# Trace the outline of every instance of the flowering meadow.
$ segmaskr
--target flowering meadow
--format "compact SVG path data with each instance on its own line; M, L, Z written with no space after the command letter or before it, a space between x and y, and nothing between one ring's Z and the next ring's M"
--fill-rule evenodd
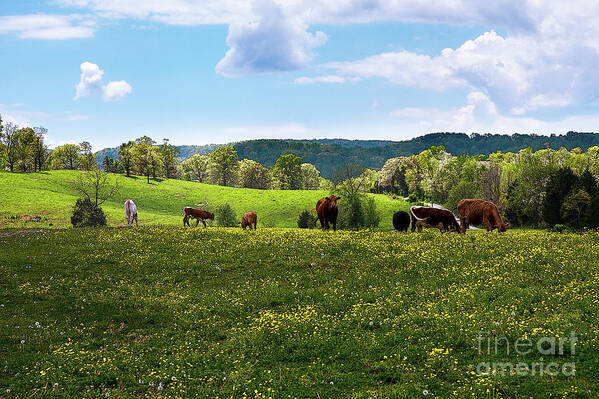
M452 397L500 398L595 397L599 396L599 233L563 234L534 231L510 231L504 234L470 232L465 236L428 230L421 234L380 232L327 232L292 229L184 229L176 227L148 226L136 228L72 229L30 233L14 230L0 230L0 398L60 397L87 398L171 397L268 398L387 398ZM536 349L524 355L506 346L490 351L486 342L516 342L521 338L535 342L545 337L567 337L576 336L561 353L545 355ZM560 372L552 374L504 372L479 365L498 361L530 364L558 364ZM576 367L563 372L564 363Z

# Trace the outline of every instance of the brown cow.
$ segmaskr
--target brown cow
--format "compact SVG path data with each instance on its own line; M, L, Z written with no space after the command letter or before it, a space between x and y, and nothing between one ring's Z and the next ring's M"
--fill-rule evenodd
M460 226L454 214L450 211L446 209L441 209L432 207L416 206L412 206L410 209L412 224L411 230L413 233L417 227L419 232L422 232L422 227L435 227L442 231L452 231L459 232Z
M336 231L336 228L338 212L337 201L342 197L337 197L334 195L330 195L332 196L322 198L317 202L315 210L317 213L322 229L325 230L329 229L329 223L333 223L333 230ZM314 221L314 225L317 223Z
M202 222L205 228L207 228L205 220L209 219L214 221L214 214L203 209L197 209L187 206L183 208L183 224L189 226L189 219L196 219L196 228L201 220Z
M240 226L245 230L249 225L249 229L252 230L252 224L255 231L257 228L257 214L254 212L248 212L243 215L242 220L242 221L238 223L242 225Z
M463 199L458 204L458 211L460 216L461 228L461 233L464 235L470 224L475 225L483 224L487 227L487 231L491 231L496 228L500 232L506 232L508 225L504 223L495 204L493 202L479 199Z

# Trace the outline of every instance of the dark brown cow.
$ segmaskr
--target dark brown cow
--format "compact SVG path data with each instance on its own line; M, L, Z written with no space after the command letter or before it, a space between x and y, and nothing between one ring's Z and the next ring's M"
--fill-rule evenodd
M410 225L410 217L407 212L403 211L399 211L395 213L394 213L392 221L393 221L393 226L396 231L400 231L407 232Z
M257 214L254 212L248 212L243 215L242 220L242 221L238 223L242 225L240 226L245 230L249 225L249 229L252 230L252 225L254 230L258 229L257 228Z
M460 232L460 226L454 214L449 210L430 207L418 206L412 206L410 209L412 224L411 230L413 233L417 227L419 232L422 232L422 227L434 227L438 228L442 231L451 231Z
M470 225L478 225L483 224L487 227L487 231L491 231L496 228L500 232L506 232L508 225L504 223L495 204L493 202L479 199L463 199L458 204L458 212L460 216L461 228L461 233L464 234Z
M189 219L196 219L196 228L201 220L206 229L206 219L214 220L214 214L203 209L197 209L187 206L183 208L183 224L189 226Z
M338 212L337 201L342 197L337 197L334 195L330 195L332 196L322 198L317 202L315 210L317 213L322 229L325 230L329 229L329 223L333 223L333 230L336 231L336 228ZM316 224L316 221L313 223Z

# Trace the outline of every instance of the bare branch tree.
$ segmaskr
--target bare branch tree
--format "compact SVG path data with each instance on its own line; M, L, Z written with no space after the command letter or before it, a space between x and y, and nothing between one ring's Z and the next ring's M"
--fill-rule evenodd
M93 170L81 173L77 186L77 190L81 196L88 199L97 206L99 206L109 199L116 195L118 192L118 185L117 181L113 184L108 181L108 173L102 171L98 169L93 169Z

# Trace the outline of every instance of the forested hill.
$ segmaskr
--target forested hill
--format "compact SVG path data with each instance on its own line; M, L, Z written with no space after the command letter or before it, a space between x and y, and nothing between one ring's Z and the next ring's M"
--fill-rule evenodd
M405 141L329 140L254 140L241 142L234 144L240 159L249 158L259 162L266 166L272 166L281 154L292 153L302 157L305 162L313 163L325 177L330 177L335 169L347 163L355 163L370 168L380 168L388 158L416 154L434 145L444 145L447 151L455 155L466 154L488 154L500 150L504 152L516 152L529 146L536 150L547 147L557 149L564 146L568 149L580 147L584 150L593 145L599 145L599 133L583 133L569 132L565 135L553 135L549 136L524 134L504 135L495 134L471 135L460 133L433 133Z
M304 162L312 163L319 169L324 177L331 177L333 171L347 163L355 163L370 168L380 168L388 158L416 154L434 145L444 145L447 151L455 155L466 154L487 154L500 150L504 152L516 152L529 146L536 150L547 147L555 149L562 147L569 149L579 147L584 150L593 145L599 145L599 133L587 133L569 132L564 135L553 135L549 136L525 134L502 135L494 134L433 133L404 141L362 140L328 139L302 140L279 140L265 139L244 141L233 144L238 153L240 159L253 159L268 167L273 166L280 154L293 153L303 158ZM196 153L208 153L217 146L209 145L207 146L180 146L181 155L179 159L184 159ZM96 153L97 160L100 164L106 155L118 158L116 149L106 149Z

